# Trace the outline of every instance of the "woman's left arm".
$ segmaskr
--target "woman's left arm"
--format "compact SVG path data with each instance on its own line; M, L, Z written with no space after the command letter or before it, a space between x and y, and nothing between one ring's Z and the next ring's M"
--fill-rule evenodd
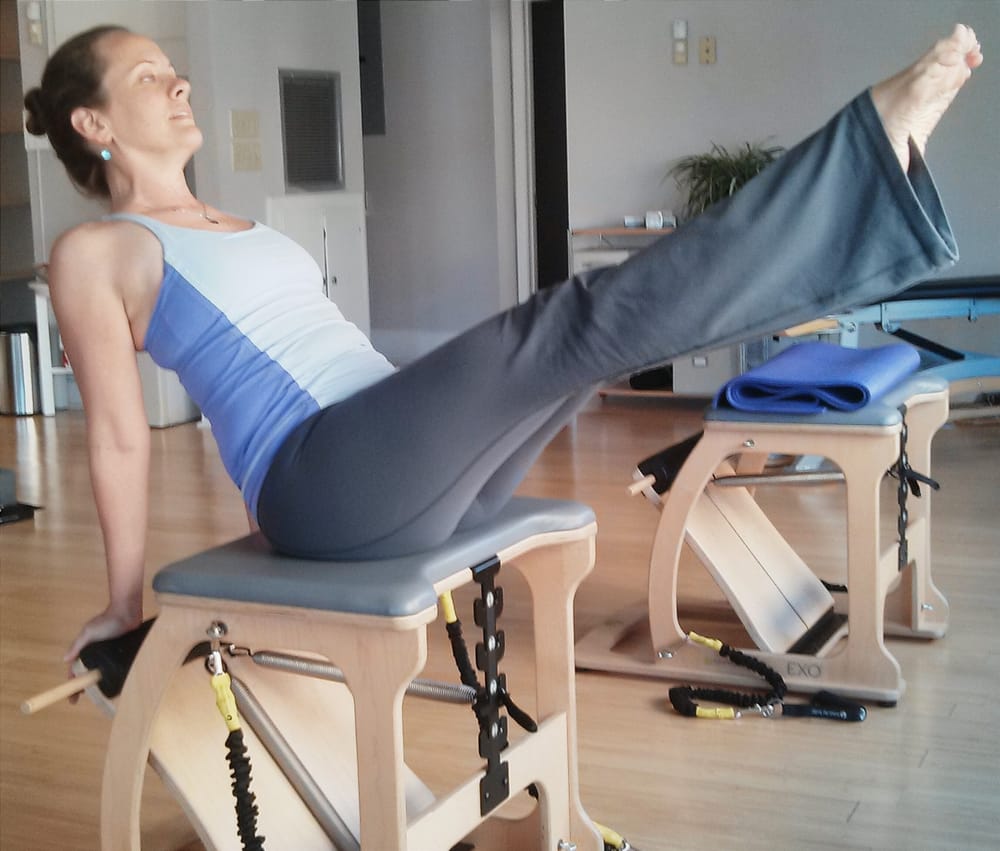
M66 654L71 661L86 644L96 640L113 637L137 626L142 620L147 517L150 438L130 321L118 281L137 271L120 241L121 234L105 224L78 228L61 238L53 249L49 272L52 297L62 336L84 404L91 481L105 547L109 597L107 607L85 624Z

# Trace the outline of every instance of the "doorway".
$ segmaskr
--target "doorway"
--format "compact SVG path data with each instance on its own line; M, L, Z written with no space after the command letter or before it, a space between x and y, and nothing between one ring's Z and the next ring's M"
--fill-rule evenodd
M545 0L531 3L531 35L534 147L536 261L537 285L539 289L559 283L568 277L568 201L564 17L563 0Z

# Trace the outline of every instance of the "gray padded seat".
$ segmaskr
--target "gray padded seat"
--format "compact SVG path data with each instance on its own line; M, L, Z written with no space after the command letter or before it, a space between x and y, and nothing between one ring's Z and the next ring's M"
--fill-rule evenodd
M814 414L785 414L741 411L733 408L708 408L703 419L708 422L780 423L825 426L834 425L876 426L885 427L898 425L903 421L898 407L913 396L937 392L949 388L946 379L917 374L899 383L884 395L855 411L842 411L830 410Z
M537 534L578 529L595 521L592 509L579 503L533 498L514 498L496 517L472 530L458 532L438 548L395 559L344 562L298 559L276 553L260 534L254 534L169 565L156 573L152 588L161 593L388 617L401 617L415 614L437 604L434 584L492 558L498 552Z

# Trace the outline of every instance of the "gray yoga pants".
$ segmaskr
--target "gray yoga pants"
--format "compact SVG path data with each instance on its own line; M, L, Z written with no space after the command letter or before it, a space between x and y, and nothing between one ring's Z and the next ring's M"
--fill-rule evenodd
M619 266L582 273L482 323L369 388L312 416L291 433L275 457L259 498L258 522L275 548L300 557L340 559L383 558L421 551L487 518L505 504L542 449L602 382L658 365L695 350L715 348L762 335L853 306L878 301L957 261L957 249L932 180L915 149L908 175L900 168L867 91L851 102L822 129L792 149L737 193Z

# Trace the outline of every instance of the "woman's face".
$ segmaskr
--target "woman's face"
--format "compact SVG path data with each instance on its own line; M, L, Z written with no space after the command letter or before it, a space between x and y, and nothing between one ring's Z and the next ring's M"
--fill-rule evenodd
M169 60L152 40L134 33L113 32L102 38L95 47L105 63L104 84L106 103L99 110L108 121L114 146L118 147L120 154L162 151L192 155L202 144L202 135L194 120L189 102L190 84L177 76Z

